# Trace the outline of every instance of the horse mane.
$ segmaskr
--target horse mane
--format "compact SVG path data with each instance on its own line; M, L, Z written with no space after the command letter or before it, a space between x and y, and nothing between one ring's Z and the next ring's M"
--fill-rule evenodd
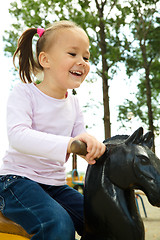
M108 145L112 144L111 145L113 144L114 145L120 144L124 142L125 142L125 140L130 136L128 135L115 135L115 136L108 138L102 142L106 145L110 144Z

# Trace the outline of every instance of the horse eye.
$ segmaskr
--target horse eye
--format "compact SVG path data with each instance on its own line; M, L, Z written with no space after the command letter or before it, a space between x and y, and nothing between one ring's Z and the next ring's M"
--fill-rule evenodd
M143 156L141 155L137 157L140 158L141 163L144 165L150 164L149 163L149 158L147 156Z

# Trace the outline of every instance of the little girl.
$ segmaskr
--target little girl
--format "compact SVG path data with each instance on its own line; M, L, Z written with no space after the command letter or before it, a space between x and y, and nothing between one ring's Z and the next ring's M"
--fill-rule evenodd
M95 164L95 158L99 158L105 151L105 145L99 142L92 136L86 133L82 115L77 98L66 91L70 89L78 88L84 80L90 70L89 61L89 40L84 30L72 22L66 21L55 22L50 28L42 29L30 28L23 33L19 39L18 46L13 58L15 64L15 57L18 56L19 60L19 73L22 83L17 84L11 93L8 102L7 122L9 142L10 146L3 159L3 164L0 170L0 206L1 210L4 215L22 226L29 234L33 234L32 240L75 240L75 229L81 236L83 233L83 196L75 190L66 185L65 176L65 169L64 165L68 158L71 151L70 146L73 140L77 139L83 141L87 144L87 149L88 153L85 158L89 164ZM44 80L39 84L34 83L33 75L43 70ZM33 36L38 33L39 37L36 46L36 61L32 48L32 42Z

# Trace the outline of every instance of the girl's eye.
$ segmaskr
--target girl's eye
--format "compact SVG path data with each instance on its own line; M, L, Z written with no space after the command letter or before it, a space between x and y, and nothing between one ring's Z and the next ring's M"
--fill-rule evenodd
M78 54L70 52L68 54L74 57ZM89 61L89 58L87 57L83 57L84 61Z
M82 58L86 61L89 61L89 58L86 57Z
M74 53L67 53L72 56L76 56L76 54Z

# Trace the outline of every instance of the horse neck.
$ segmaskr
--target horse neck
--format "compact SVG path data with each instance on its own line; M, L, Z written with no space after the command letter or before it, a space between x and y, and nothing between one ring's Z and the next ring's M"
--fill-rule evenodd
M124 190L124 195L125 199L128 209L128 211L131 217L136 223L142 220L141 219L139 212L138 212L136 203L135 198L135 193L133 189L126 189L128 190Z
M108 191L112 189L113 190L114 188L114 196L108 195L108 203L111 203L111 205L108 205L108 208L112 208L116 217L119 218L120 225L123 230L122 232L124 232L130 237L126 239L135 240L144 240L144 227L143 222L139 213L137 209L137 207L135 199L135 194L133 189L129 189L125 190L121 189L110 182L108 187ZM116 225L113 227L116 228ZM127 229L127 230L124 229L128 228ZM123 239L125 239L124 236Z
M101 182L103 190L104 189L106 189L111 192L110 193L110 195L112 191L113 193L116 197L117 201L119 201L119 206L121 206L121 209L117 207L117 212L119 211L123 211L125 217L127 216L133 224L137 225L141 225L142 221L141 217L137 209L137 207L135 197L135 193L133 188L131 188L123 189L117 186L114 183L113 184L107 176L106 178L108 169L109 168L107 163L105 163L103 167L102 174L102 178ZM108 197L110 197L114 199L114 196L108 195ZM115 205L117 205L116 199L115 201Z
M134 190L130 189L125 190L120 188L112 183L106 174L108 166L107 163L101 164L97 164L97 166L90 166L87 172L86 184L85 195L85 213L89 228L93 230L92 225L94 226L97 219L97 227L99 222L101 222L101 215L105 222L110 223L110 227L105 224L105 228L108 233L107 235L111 236L114 235L114 229L117 229L117 226L121 225L120 226L119 238L111 237L105 239L117 239L144 240L144 228L143 223L139 214L137 210L134 193ZM126 232L129 238L126 238ZM92 207L92 203L94 203Z

